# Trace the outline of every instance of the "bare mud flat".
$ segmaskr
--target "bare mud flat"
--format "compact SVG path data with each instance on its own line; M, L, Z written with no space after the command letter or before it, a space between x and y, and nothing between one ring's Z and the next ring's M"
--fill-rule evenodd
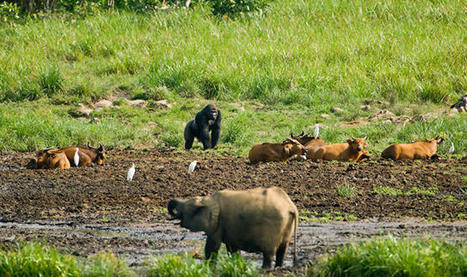
M104 166L95 166L65 170L30 170L23 168L34 153L19 153L0 156L0 246L11 246L22 240L41 240L81 257L101 251L110 249L132 265L140 265L146 258L156 254L190 252L202 246L204 238L202 233L192 233L166 221L165 207L170 198L210 194L221 189L243 189L273 185L281 187L288 193L301 212L302 221L299 230L299 258L302 265L323 253L347 242L358 241L390 233L400 236L418 237L427 235L452 240L464 240L467 236L467 223L465 219L467 212L467 160L455 160L395 162L377 159L362 163L306 162L275 163L250 165L245 158L204 153L151 150L111 150ZM132 162L136 163L136 173L133 182L126 182L126 173ZM309 222L320 218L328 219L357 220L348 222L316 223ZM354 195L348 198L338 191L341 186L353 187ZM187 174L188 166L193 159L199 162L194 174ZM248 254L250 259L261 260L260 255Z

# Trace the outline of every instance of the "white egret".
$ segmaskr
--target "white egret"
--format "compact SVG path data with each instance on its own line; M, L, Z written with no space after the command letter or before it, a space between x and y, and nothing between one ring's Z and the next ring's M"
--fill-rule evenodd
M127 181L132 181L133 177L135 173L135 165L133 162L132 165L128 171L127 176Z
M197 163L196 159L195 161L191 162L189 166L188 173L191 174L192 174L197 164Z
M315 127L314 132L314 138L317 139L319 134L319 126L318 123Z
M77 168L79 164L79 153L78 155L79 148L76 148L76 150L74 156L74 163Z
M453 142L451 142L451 145L449 149L449 153L452 154L455 150L455 148Z

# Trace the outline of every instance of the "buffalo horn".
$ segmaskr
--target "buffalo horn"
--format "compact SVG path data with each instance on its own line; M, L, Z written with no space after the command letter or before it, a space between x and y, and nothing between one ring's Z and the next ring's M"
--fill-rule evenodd
M367 139L367 136L366 136L362 139L365 140Z

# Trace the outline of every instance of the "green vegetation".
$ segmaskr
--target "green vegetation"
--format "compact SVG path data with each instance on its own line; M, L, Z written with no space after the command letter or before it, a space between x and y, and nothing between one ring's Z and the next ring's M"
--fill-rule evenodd
M399 189L398 189L386 186L376 186L378 187L374 187L373 191L378 194L390 195L393 196L401 195L404 193Z
M339 211L335 211L325 212L321 215L317 212L315 211L303 210L299 212L299 221L302 222L319 222L323 223L335 221L355 221L358 219L355 215L349 214L344 214Z
M440 115L440 109L453 102L467 89L467 79L463 68L466 55L464 26L466 22L461 1L414 1L395 0L382 2L374 0L356 3L347 1L249 1L258 4L269 2L268 14L234 19L213 17L211 7L197 2L191 9L172 8L167 11L151 10L142 13L137 7L151 4L143 1L115 2L118 9L111 11L81 7L74 2L55 13L25 17L15 20L17 11L2 3L0 11L12 11L13 17L0 24L0 151L30 151L45 147L102 142L107 148L122 147L183 146L183 126L205 103L214 102L222 109L224 118L219 150L245 155L253 143L271 140L282 141L290 132L311 131L314 124L321 124L321 137L329 143L343 142L350 136L368 136L370 154L377 155L389 143L410 141L442 135L456 146L456 155L463 156L467 151L467 142L464 138L467 131L466 115L446 116L404 124L379 122L342 127L342 121L368 121L368 117L386 108L396 115L418 116L431 112ZM79 109L78 104L90 105L101 99L111 99L115 106L100 111L94 110L87 118ZM144 108L134 108L125 99L141 99L149 101ZM174 106L170 109L160 109L155 101L165 98ZM380 104L370 103L370 110L359 109L366 99L381 100ZM439 154L446 154L449 144L440 146ZM343 112L331 113L330 107L340 106ZM100 124L87 123L94 118L100 119ZM330 115L328 119L321 117L324 112Z
M147 276L158 277L185 276L198 276L202 277L207 276L259 276L256 266L249 262L248 263L237 253L230 255L222 255L218 257L216 262L210 261L196 262L191 256L181 256L171 255L159 257L151 262L148 267Z
M37 243L25 243L17 249L12 249L5 251L0 251L0 276L71 276L87 276L91 277L96 276L133 276L134 274L123 261L117 258L110 252L102 252L92 256L86 262L79 262L73 256L61 254L52 247Z
M18 249L15 251L0 251L0 276L16 276L20 277L25 276L81 276L80 274L82 269L72 256L68 255L62 255L53 248L36 243L29 243Z
M467 248L463 242L452 244L445 242L432 239L414 240L405 238L401 239L397 239L393 237L388 237L365 242L358 244L352 243L345 246L334 254L325 256L321 260L308 270L308 276L434 276L465 276L467 273Z
M0 251L0 276L8 276L12 277L17 276L85 276L89 277L100 276L130 277L139 275L128 267L122 260L118 258L111 252L103 252L93 255L82 261L78 260L73 256L59 253L52 247L37 243L28 242L18 248ZM170 255L156 258L150 261L144 269L144 276L259 276L255 265L250 262L246 262L239 254L230 255L224 254L219 256L216 262L206 261L195 261L193 257Z
M356 189L353 186L346 184L342 185L338 185L337 188L337 194L345 198L353 198L357 193Z

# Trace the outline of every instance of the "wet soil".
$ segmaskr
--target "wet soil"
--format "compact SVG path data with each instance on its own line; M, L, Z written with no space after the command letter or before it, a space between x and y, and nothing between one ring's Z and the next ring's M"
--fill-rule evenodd
M143 258L157 253L190 251L202 245L203 237L202 233L191 233L166 221L166 207L168 200L177 197L186 198L198 195L207 195L222 189L243 189L273 185L282 187L289 195L301 212L299 254L302 264L328 249L349 241L354 241L389 232L416 236L426 234L452 239L465 238L467 234L467 205L467 160L410 161L398 162L378 159L360 163L294 161L286 163L249 164L245 158L209 153L151 150L146 151L126 149L109 151L105 165L65 170L28 170L25 166L34 153L0 154L0 245L9 246L21 240L40 239L76 255L84 257L101 250L110 249L122 256L131 264L140 264ZM133 161L136 165L136 172L132 182L125 181L127 172ZM197 159L198 164L193 174L188 174L188 164ZM346 220L351 219L358 222L311 223L311 221Z

